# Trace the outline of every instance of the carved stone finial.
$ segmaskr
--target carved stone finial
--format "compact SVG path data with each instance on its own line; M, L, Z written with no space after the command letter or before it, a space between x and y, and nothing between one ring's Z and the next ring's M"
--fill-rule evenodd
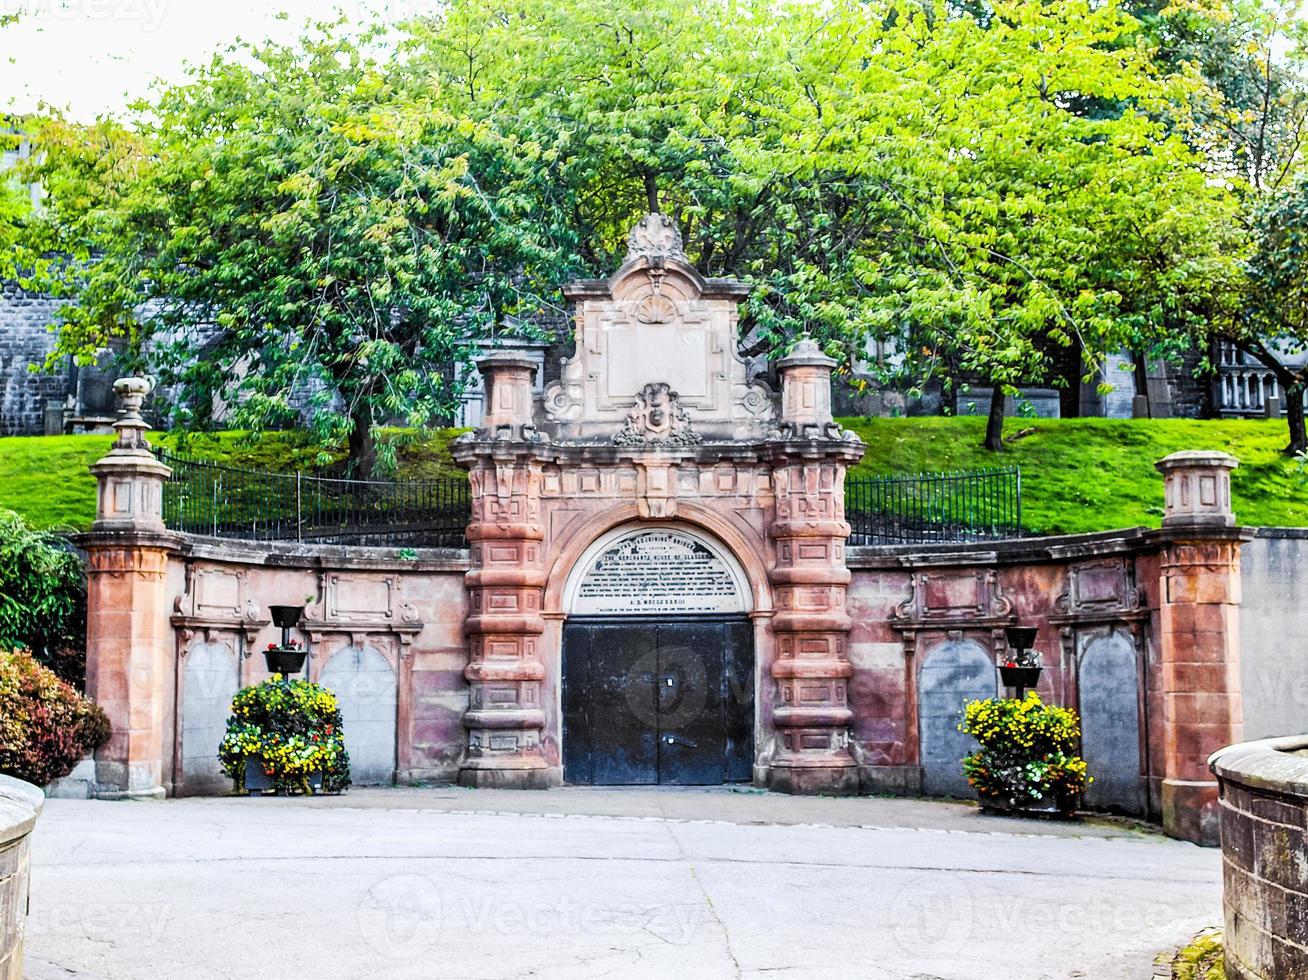
M681 235L675 224L668 215L650 213L640 219L629 234L626 262L640 257L661 258L675 258L686 262Z
M678 393L671 390L667 383L660 382L646 384L637 395L635 404L629 413L624 427L613 438L614 444L622 446L682 446L697 445L702 441L700 435L693 431L688 412L678 404Z
M125 377L114 381L113 389L121 403L120 418L113 424L117 434L116 447L124 449L148 449L149 445L143 434L151 428L143 419L141 412L145 400L154 387L151 379L142 377Z

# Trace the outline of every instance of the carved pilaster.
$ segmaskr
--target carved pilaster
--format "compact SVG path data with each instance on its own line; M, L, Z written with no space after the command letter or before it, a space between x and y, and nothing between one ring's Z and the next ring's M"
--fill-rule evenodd
M542 614L544 529L541 516L542 463L528 451L493 450L486 443L474 443L460 448L460 458L469 466L474 512L468 529L472 566L466 577L470 603L465 629L470 650L465 676L469 684L469 706L463 721L468 733L467 754L458 779L462 785L538 789L561 782L561 770L543 754L542 733L546 721L541 695L545 672L540 650L545 624Z
M848 453L839 442L823 458L779 457L774 468L775 518L771 529L777 558L771 576L777 611L771 622L777 645L772 670L777 692L773 713L779 744L768 774L771 788L794 793L855 793L859 787L858 768L849 748L849 729L854 717L848 702L848 683L853 671L847 648L851 621L846 609L847 588L851 577L845 562L845 543L851 529L844 519L843 490Z

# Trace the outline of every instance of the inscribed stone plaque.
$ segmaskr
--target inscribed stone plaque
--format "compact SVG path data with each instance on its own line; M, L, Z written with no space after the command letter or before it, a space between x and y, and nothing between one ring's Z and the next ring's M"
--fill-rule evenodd
M703 543L682 531L661 529L638 532L615 542L596 558L580 584L572 610L575 615L632 615L666 613L733 613L745 611L745 606L734 575L724 561Z

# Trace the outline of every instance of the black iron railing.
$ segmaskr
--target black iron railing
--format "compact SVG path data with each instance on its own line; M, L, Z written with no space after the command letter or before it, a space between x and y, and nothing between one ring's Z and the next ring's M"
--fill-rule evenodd
M901 476L849 478L846 483L846 516L852 528L850 545L879 545L965 542L1021 537L1021 473L1017 467L960 472Z
M163 517L168 528L190 533L242 539L305 541L348 544L465 547L470 508L469 488L466 478L389 482L331 478L299 473L281 474L247 470L191 459L160 451L159 458L173 470L163 490Z
M388 482L332 478L300 473L281 474L241 469L159 451L159 456L173 471L163 491L163 516L167 527L189 533L241 539L426 547L466 547L466 529L472 507L466 478ZM851 545L879 545L968 542L1021 536L1021 476L1016 467L953 473L851 478L846 481L846 516L852 527Z

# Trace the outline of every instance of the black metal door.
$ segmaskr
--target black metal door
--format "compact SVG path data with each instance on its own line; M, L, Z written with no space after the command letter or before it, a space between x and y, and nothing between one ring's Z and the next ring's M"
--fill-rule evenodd
M752 779L754 710L752 634L749 622L742 618L697 618L682 620L572 620L565 624L563 652L564 771L567 782L600 785L658 784L709 785Z

